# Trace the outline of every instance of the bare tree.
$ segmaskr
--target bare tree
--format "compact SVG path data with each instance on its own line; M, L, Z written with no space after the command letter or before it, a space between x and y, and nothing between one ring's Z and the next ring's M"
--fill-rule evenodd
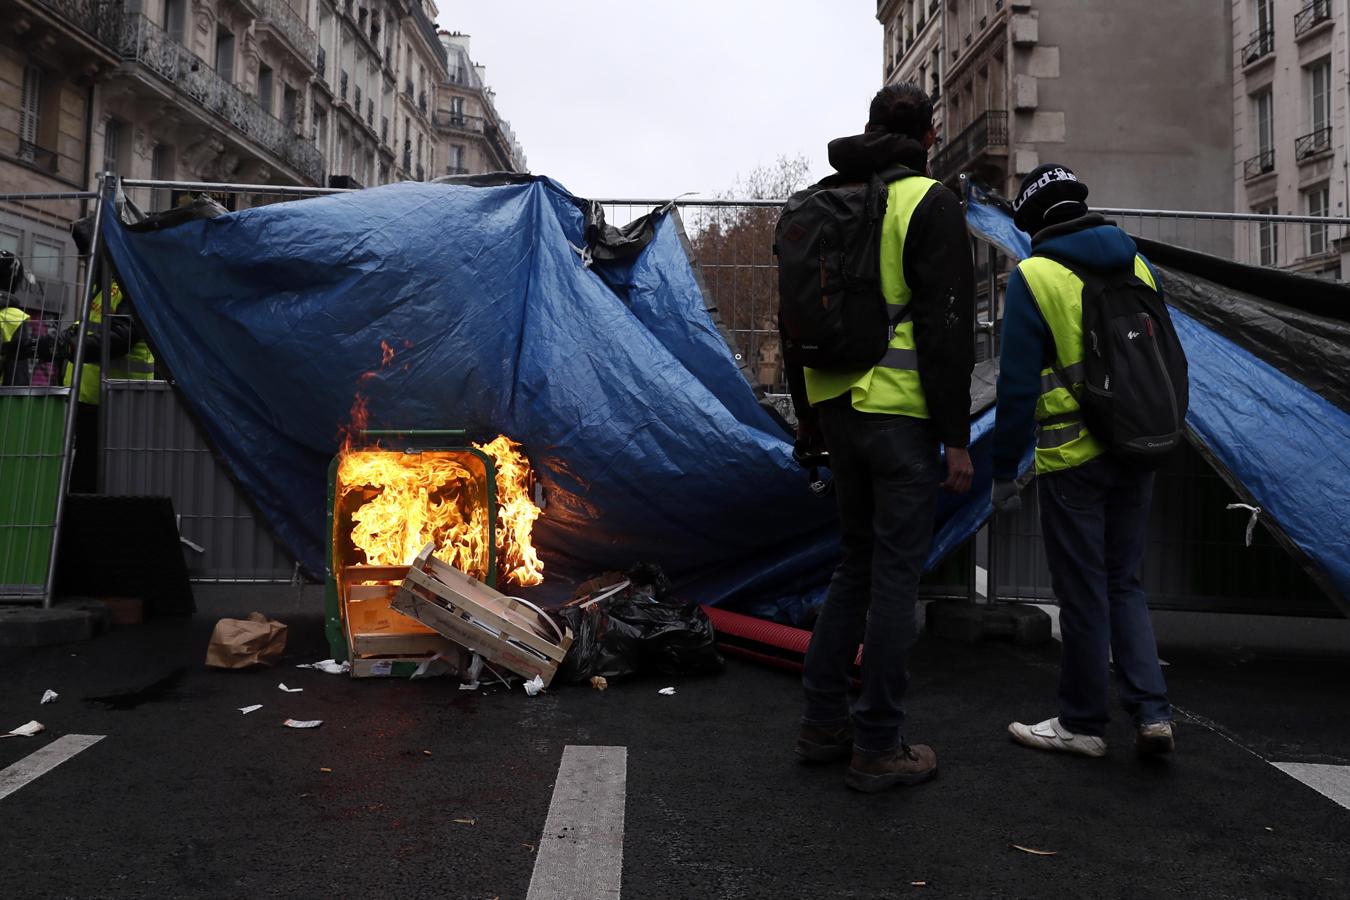
M743 206L709 208L690 228L694 250L712 298L758 383L772 390L783 390L782 360L777 331L777 266L771 250L780 206ZM718 197L723 200L784 200L807 184L811 162L804 156L783 157L771 165L757 167Z

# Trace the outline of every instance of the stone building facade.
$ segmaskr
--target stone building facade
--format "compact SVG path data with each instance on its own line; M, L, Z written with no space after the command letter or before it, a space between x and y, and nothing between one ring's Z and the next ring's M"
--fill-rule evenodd
M470 36L461 33L441 31L440 38L448 60L446 76L438 91L434 122L437 130L440 155L437 175L463 175L494 171L520 172L526 170L526 161L522 150L509 124L497 111L494 92L486 84L484 67L474 62L470 54Z

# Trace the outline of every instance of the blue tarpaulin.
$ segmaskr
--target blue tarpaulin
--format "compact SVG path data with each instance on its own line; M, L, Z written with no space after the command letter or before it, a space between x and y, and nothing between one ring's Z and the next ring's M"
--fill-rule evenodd
M324 573L326 474L359 389L369 405L371 429L465 428L478 441L503 433L522 443L544 486L547 504L534 535L555 591L568 581L645 560L664 566L690 599L750 607L791 620L817 602L838 552L833 503L810 494L784 427L760 406L708 311L673 213L660 213L653 240L631 261L590 260L583 207L554 181L540 179L499 186L404 184L262 207L148 232L130 231L109 211L104 220L108 248L155 349L211 444L272 529L312 577ZM963 540L988 506L988 463L967 502L947 501L934 559ZM384 365L382 343L395 351Z

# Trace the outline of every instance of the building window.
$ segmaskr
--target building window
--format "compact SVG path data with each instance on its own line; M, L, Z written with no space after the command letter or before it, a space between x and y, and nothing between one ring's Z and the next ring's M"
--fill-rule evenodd
M465 125L464 104L464 97L455 96L450 99L450 113L452 123L461 126Z
M1304 195L1306 214L1310 216L1324 217L1328 215L1329 199L1329 188L1326 184L1306 191ZM1328 251L1327 224L1308 224L1307 250L1308 256L1318 256Z
M171 180L173 175L172 148L165 144L156 144L152 151L151 162L151 180L164 181ZM166 189L158 189L154 191L152 206L157 209L167 209L171 201L171 192Z
M110 118L105 121L102 171L118 175L123 174L121 167L124 123L115 118Z
M184 41L186 18L186 10L187 0L165 0L161 24L169 37L180 43Z
M1323 60L1306 68L1305 87L1309 99L1310 123L1310 132L1317 132L1330 127L1331 117L1331 91L1330 64L1329 60Z
M272 114L274 102L274 84L273 71L268 65L260 65L259 69L257 86L259 103L265 112Z
M1278 265L1279 251L1279 231L1277 222L1262 219L1258 224L1257 230L1259 262L1262 266L1273 267ZM1255 214L1265 216L1278 215L1278 209L1276 205L1271 204L1254 209Z
M1273 127L1273 100L1271 91L1267 90L1255 96L1255 111L1256 133L1258 154L1263 159L1263 171L1266 165L1264 161L1270 157L1269 167L1273 167L1274 140Z
M466 168L464 164L464 146L455 144L449 146L448 174L456 175L461 174L466 174Z
M1253 14L1253 20L1256 24L1255 35L1267 35L1272 33L1274 29L1274 21L1273 0L1253 0L1254 9Z
M227 81L233 82L233 72L235 41L234 35L223 28L218 28L217 33L215 51L215 68L219 75Z
M288 85L283 85L282 120L289 130L293 131L300 123L301 96L298 90Z
M36 156L41 118L42 70L34 65L25 65L23 72L23 76L20 111L19 132L20 145L19 152L20 158L27 162L33 162Z

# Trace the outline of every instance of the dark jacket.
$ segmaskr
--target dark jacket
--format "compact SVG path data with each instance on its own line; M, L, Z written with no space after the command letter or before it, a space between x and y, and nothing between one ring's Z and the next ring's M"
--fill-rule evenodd
M913 212L904 247L904 276L913 293L911 303L919 372L932 423L939 439L948 446L965 447L969 441L970 403L970 378L974 363L973 318L974 274L970 242L960 201L949 189L935 184ZM915 140L885 133L870 133L833 140L828 147L830 164L843 176L863 180L876 173L902 166L923 174L927 169L927 151ZM789 381L800 380L800 371L789 372Z
M993 451L993 476L996 481L1015 480L1022 460L1030 448L1035 432L1034 413L1040 393L1040 373L1051 362L1055 349L1051 333L1019 271L1015 270L1009 278L1005 297ZM1133 241L1125 232L1098 215L1091 215L1038 231L1032 243L1033 253L1042 252L1089 269L1110 271L1133 267L1137 250ZM1161 282L1150 264L1150 270L1161 292Z

